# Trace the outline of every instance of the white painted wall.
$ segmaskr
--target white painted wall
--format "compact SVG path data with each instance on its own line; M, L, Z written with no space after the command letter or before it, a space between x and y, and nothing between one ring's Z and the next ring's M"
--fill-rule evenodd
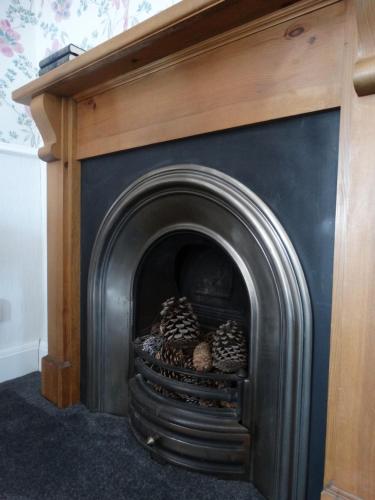
M7 380L38 370L40 356L45 355L47 349L46 236L46 204L45 200L46 188L45 166L38 159L34 150L14 144L0 143L0 382Z
M38 145L38 134L27 107L13 103L10 91L30 81L37 74L39 60L71 41L85 48L92 47L127 28L174 4L179 0L132 0L120 2L109 0L85 2L84 9L80 0L65 2L65 16L60 16L61 5L57 2L15 2L11 0L1 0L0 5L0 19L7 36L1 36L0 57L0 382L23 375L38 369L38 359L47 353L46 237L46 185L45 166L40 163L34 150L26 148L20 144Z

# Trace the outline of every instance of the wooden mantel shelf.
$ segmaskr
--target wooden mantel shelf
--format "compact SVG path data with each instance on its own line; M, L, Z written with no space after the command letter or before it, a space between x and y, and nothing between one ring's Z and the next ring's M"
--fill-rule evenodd
M130 72L169 55L231 29L266 16L269 23L269 15L275 13L275 23L283 22L283 8L287 13L288 19L299 16L304 10L317 5L323 7L339 0L201 0L184 0L155 16L124 32L73 60L55 69L32 82L14 91L12 96L14 101L28 105L34 97L45 92L55 95L69 97L89 88Z
M325 482L322 500L375 500L375 376L375 235L374 168L375 144L375 0L185 0L14 91L13 100L29 105L44 142L38 156L47 162L48 228L48 355L42 361L42 394L61 408L80 401L80 294L87 291L80 289L80 160L86 158L160 142L327 109L340 108L340 137L335 232L335 242Z

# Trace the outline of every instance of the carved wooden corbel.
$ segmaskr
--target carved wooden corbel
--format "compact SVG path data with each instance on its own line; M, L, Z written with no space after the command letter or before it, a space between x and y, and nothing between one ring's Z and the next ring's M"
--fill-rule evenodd
M354 74L353 79L356 92L360 97L370 95L375 93L375 0L356 0L355 2L358 33L358 45L357 58L354 69Z
M43 161L48 162L58 160L62 158L62 98L49 94L45 93L33 98L30 105L31 113L41 134L44 144L38 151L38 155Z

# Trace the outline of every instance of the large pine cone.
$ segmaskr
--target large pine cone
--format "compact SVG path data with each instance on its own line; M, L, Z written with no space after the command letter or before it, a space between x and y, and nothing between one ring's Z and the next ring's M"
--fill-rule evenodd
M197 317L194 313L192 306L185 297L178 299L171 297L162 304L163 308L161 312L160 333L164 338L164 343L172 344L181 348L188 348L198 341L199 333L200 329Z
M218 328L213 339L212 350L213 366L223 372L232 373L242 368L246 368L248 358L246 337L236 321L228 321Z
M187 368L192 369L193 367L192 361L192 357L190 353L188 353L172 344L164 343L161 348L158 357L162 362L171 366L171 367L176 366L174 367Z
M193 367L192 358L191 354L175 346L170 344L164 343L156 357L161 361L166 364L171 366L171 367L192 369ZM162 369L161 372L164 376L178 380L182 379L178 373L171 370Z

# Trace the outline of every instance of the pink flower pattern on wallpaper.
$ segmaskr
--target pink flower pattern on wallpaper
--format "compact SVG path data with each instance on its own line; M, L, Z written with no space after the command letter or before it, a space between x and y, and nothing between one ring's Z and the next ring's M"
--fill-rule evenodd
M14 54L14 52L18 53L22 53L24 49L22 45L19 41L20 40L20 36L11 26L10 22L7 20L0 20L0 52L4 55L11 58Z
M37 77L39 59L49 55L70 43L77 45L86 50L90 49L156 13L181 0L0 0L0 125L0 142L24 144L34 148L38 145L39 135L28 108L12 102L11 91Z
M52 9L55 13L55 20L58 22L69 18L70 16L70 9L72 4L72 0L55 0L52 4Z

